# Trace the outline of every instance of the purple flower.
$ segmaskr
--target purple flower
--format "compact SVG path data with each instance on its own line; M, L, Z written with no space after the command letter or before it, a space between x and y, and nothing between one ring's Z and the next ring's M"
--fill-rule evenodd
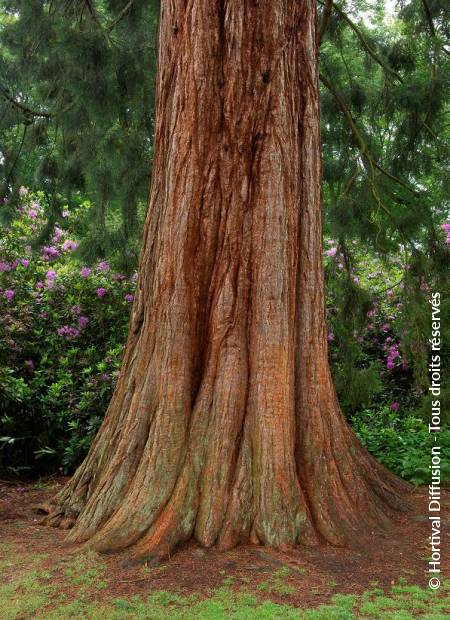
M8 301L12 301L15 295L15 291L11 289L8 289L3 292L3 297Z
M33 219L35 219L37 216L37 211L34 209L30 209L28 212L28 216Z
M337 248L335 247L333 247L331 248L325 252L326 256L330 257L334 257L337 253Z
M73 339L79 336L79 331L77 328L68 326L63 326L59 328L57 328L57 334L67 339Z
M445 223L441 225L442 230L443 230L448 233L449 231L450 233L450 223Z
M131 277L130 279L132 282L136 282L138 278L138 273L136 272L134 272Z
M19 189L19 196L23 197L28 195L28 189L26 187L22 186Z
M7 272L11 270L11 266L8 262L2 261L0 261L0 272Z
M99 298L103 298L107 293L108 292L106 288L101 287L96 289L96 293Z
M60 228L57 226L55 226L54 233L52 237L52 242L54 243L58 243L61 238L63 237L64 233L64 231Z
M45 246L42 250L42 255L44 260L47 261L54 259L55 259L59 256L59 252L57 248L53 246Z
M390 328L390 324L389 323L385 323L381 326L381 330L386 333L387 332L388 332Z
M328 332L327 337L328 342L330 342L334 340L334 338L335 338L333 333L332 332Z
M100 261L98 264L98 269L102 271L108 271L110 267L107 261Z
M394 412L398 410L400 406L400 403L396 401L395 401L391 403L390 408Z
M63 252L64 251L74 251L77 249L78 245L75 241L67 239L63 244L62 247Z
M72 314L74 314L79 315L81 312L81 307L78 305L73 305L70 310Z
M44 287L44 283L41 281L37 281L35 286L36 286L37 289L42 289Z
M46 272L46 276L47 280L53 281L57 276L57 272L53 270L49 270Z
M80 272L81 277L86 278L91 274L91 270L89 267L85 266L83 266Z
M392 346L391 348L390 346L389 357L392 359L394 359L400 356L399 352L396 346Z
M88 317L84 316L80 316L78 319L78 326L82 329L86 327L88 325L89 321Z
M130 302L132 302L134 299L134 295L132 294L126 294L124 297L125 301Z
M119 274L115 274L112 279L115 281L122 281L127 278L126 277L125 275L118 273Z
M71 212L67 209L64 209L61 214L63 218L65 218L69 217L70 213Z
M101 380L104 381L109 381L110 379L110 375L108 373L104 372L103 371L100 375Z
M386 364L388 369L391 370L395 367L394 361L390 358L387 359L387 364Z
M32 359L25 360L25 365L29 370L33 370L35 367L34 363Z
M30 262L29 259L22 258L21 260L20 258L20 263L23 265L21 266L28 267Z

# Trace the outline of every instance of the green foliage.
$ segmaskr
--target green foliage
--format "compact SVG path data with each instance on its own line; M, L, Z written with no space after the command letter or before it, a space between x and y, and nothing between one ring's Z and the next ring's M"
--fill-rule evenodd
M16 206L16 190L21 184L44 190L53 217L57 218L66 200L71 200L80 191L93 202L88 236L81 241L81 250L85 256L103 256L116 252L124 268L130 270L136 263L137 247L148 183L152 149L154 82L156 67L157 2L133 2L123 14L124 3L113 0L97 0L89 2L56 2L1 0L0 45L0 141L3 164L0 168L0 197L9 196L11 208ZM2 217L6 220L13 215L12 209L3 209Z
M430 477L430 471L432 438L429 432L427 423L422 419L415 416L411 413L399 414L385 407L360 412L351 421L353 428L363 443L376 458L389 469L416 485L429 483ZM450 463L446 457L450 448L450 431L447 427L439 433L439 441L442 456L441 469L441 482L450 482Z

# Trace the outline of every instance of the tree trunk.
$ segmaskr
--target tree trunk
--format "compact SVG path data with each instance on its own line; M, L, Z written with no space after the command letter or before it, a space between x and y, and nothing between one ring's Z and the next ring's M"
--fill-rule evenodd
M339 545L386 522L389 511L404 507L401 496L407 485L388 473L362 449L340 412L328 368L324 309L320 193L321 174L315 0L261 2L233 0L174 0L162 2L155 146L151 192L141 255L138 287L122 371L104 422L83 465L49 507L48 523L72 529L69 538L104 552L133 547L134 558L158 560L166 556L174 546L192 537L202 545L226 548L248 541L281 549L324 541Z

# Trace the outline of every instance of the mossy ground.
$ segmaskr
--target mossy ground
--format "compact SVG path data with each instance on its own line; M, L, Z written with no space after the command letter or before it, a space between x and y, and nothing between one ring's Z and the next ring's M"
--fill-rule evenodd
M0 617L4 620L31 618L50 620L80 619L101 620L127 620L144 618L154 620L220 620L224 619L245 620L331 620L374 619L411 620L418 618L425 620L447 620L450 607L450 582L445 582L437 593L408 583L403 577L388 592L376 586L360 595L336 594L330 598L330 602L311 609L304 609L270 600L271 592L284 596L292 593L293 586L289 582L291 570L287 567L275 570L254 588L250 583L237 583L232 579L224 577L222 585L206 593L181 594L177 592L153 591L146 596L132 594L128 597L107 600L99 594L108 586L107 565L95 553L82 553L58 562L49 570L47 555L14 554L14 549L3 547L2 551L8 553L8 559L1 562L0 569L10 575L12 567L15 573L0 586ZM265 600L261 598L261 591L270 596Z

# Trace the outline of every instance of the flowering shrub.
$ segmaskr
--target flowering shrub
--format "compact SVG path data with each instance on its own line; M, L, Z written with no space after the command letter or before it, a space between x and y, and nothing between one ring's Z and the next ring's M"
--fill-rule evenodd
M105 260L91 266L83 265L76 256L77 245L72 228L78 215L65 207L63 220L55 225L49 242L33 250L31 246L46 224L46 206L42 195L31 195L21 187L21 205L17 216L0 240L0 427L0 467L16 473L55 471L60 466L66 472L72 469L85 454L105 412L118 374L135 284L135 278L115 273Z

